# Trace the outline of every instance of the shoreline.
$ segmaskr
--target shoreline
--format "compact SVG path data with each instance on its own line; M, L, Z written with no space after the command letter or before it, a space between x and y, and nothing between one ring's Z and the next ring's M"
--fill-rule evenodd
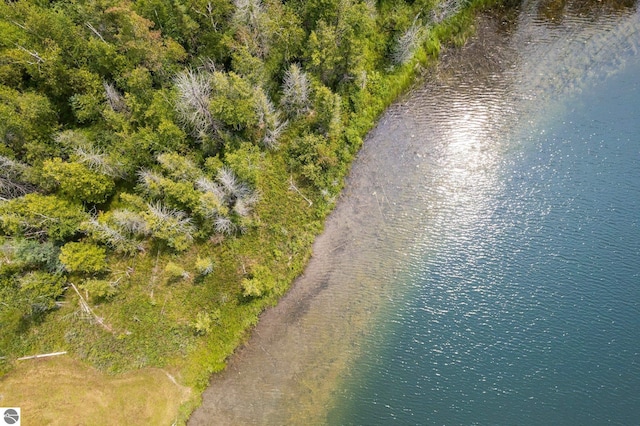
M384 307L386 299L394 296L393 280L403 260L394 256L403 245L410 243L415 235L390 235L384 224L389 220L404 220L394 216L394 205L401 203L406 193L387 194L379 182L385 179L381 166L387 166L387 173L393 173L393 160L384 165L377 162L373 171L368 163L383 143L389 158L406 155L394 148L394 142L383 137L398 120L397 116L410 103L412 94L429 84L435 75L448 71L468 59L476 61L471 67L483 66L491 68L497 66L500 60L493 55L488 58L483 54L489 34L495 34L498 23L495 17L480 12L474 21L477 31L462 48L453 48L445 53L429 71L430 75L422 79L386 109L375 126L368 134L353 162L336 206L326 219L324 229L313 244L313 254L304 270L274 307L266 309L260 316L258 324L251 330L251 337L228 360L226 370L213 375L207 388L202 394L203 402L189 417L189 425L254 423L258 417L264 424L298 424L321 421L334 399L333 388L348 372L360 349L349 345L349 337L365 335L373 324L376 311ZM345 280L343 271L353 259L367 265L365 244L389 244L388 262L368 265L386 275L388 279L372 282L370 278L349 277ZM342 323L339 311L351 310L338 329L324 330L319 336L320 343L309 340L305 331L319 326L313 322L322 314L334 319L325 320L328 324ZM278 383L286 389L298 389L304 396L294 402L275 389L262 388L263 383L238 385L246 376L269 383ZM279 403L288 407L288 417L284 417L274 409ZM291 358L285 348L294 348L301 353ZM238 405L238 400L256 401L250 405ZM362 241L362 223L366 223L367 234ZM279 359L273 357L272 347L278 347ZM305 377L313 377L315 386L311 387ZM323 353L313 354L315 348L320 348ZM407 166L411 167L412 159L407 157ZM368 298L366 302L360 301L360 296ZM251 375L260 371L260 378ZM302 360L308 363L307 367L302 366ZM498 44L495 37L490 43Z
M329 361L323 364L314 360L312 364L322 371L312 376L318 383L316 387L305 386L308 394L301 399L315 403L316 411L298 402L285 401L288 397L279 392L281 388L271 389L272 394L265 393L261 383L253 389L243 389L264 396L271 402L284 402L299 411L287 417L272 417L274 408L271 404L260 405L256 396L256 405L241 405L236 413L232 407L239 405L236 383L243 376L260 370L260 353L267 353L274 362L273 369L284 368L283 360L274 358L269 344L279 345L308 325L304 317L318 315L313 311L326 309L328 315L332 316L345 306L354 309L350 299L358 300L359 291L376 290L371 306L355 306L355 318L345 322L346 333L365 334L372 325L368 323L394 289L388 287L384 288L384 281L369 283L356 282L346 291L341 287L342 293L333 290L343 284L328 281L343 265L339 263L341 257L353 258L359 247L353 233L352 221L368 220L381 228L365 227L372 235L366 242L375 244L376 240L387 241L383 224L390 218L386 206L402 200L402 194L390 197L382 192L376 181L384 168L377 167L373 180L362 177L367 173L369 155L379 147L371 142L385 133L386 126L394 125L394 114L402 114L410 102L414 88L388 108L366 138L352 165L339 201L325 221L325 229L317 238L313 247L313 256L308 263L302 276L297 278L286 295L281 298L277 306L264 311L257 326L252 331L252 337L230 358L226 371L213 376L209 388L202 394L205 400L200 408L194 412L189 424L226 424L247 421L245 414L257 414L263 422L270 423L275 419L282 423L316 422L323 417L336 395L332 393L332 386L349 372L349 366L359 354L359 346L347 351L343 358L336 359L334 354L340 351L329 348ZM503 45L498 28L505 23L481 14L476 20L478 31L463 48L447 52L441 56L436 74L442 72L445 79L448 71L463 74L507 69L509 63L508 43ZM342 337L339 330L329 330L321 336L328 340ZM293 382L300 377L301 366L282 381ZM374 266L383 269L388 268L392 277L396 269L392 263ZM391 241L395 246L411 239L406 237ZM299 340L298 345L307 350L308 342ZM393 155L404 155L404 152L388 150ZM262 364L262 369L271 369L272 365ZM473 54L474 49L479 50L483 54ZM409 159L403 167L412 165ZM280 369L272 375L283 374ZM336 294L344 299L336 299Z

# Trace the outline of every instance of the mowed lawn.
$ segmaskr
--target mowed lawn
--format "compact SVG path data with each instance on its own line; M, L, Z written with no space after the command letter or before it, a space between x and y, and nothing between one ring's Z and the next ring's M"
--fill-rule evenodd
M143 425L171 425L177 420L179 406L190 397L190 389L176 384L163 369L145 369L122 375L112 376L98 371L66 356L52 358L23 361L8 375L0 379L0 406L21 408L22 424L29 425L111 425L120 424Z

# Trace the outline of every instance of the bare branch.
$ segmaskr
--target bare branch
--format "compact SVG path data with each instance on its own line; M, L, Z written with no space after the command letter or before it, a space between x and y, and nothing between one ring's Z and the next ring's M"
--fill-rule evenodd
M218 23L213 19L213 15L214 7L211 2L208 2L206 9L207 11L206 13L199 10L192 6L192 10L198 14L204 16L205 18L209 18L212 28L214 32L218 32L219 28L218 27Z
M37 187L34 185L23 181L23 173L28 169L27 165L0 155L0 199L6 200L16 198L36 191Z
M293 179L292 175L290 178L290 182L289 189L294 191L298 193L304 200L308 202L310 207L313 205L313 202L308 198L298 189L293 180Z
M40 64L45 62L45 58L44 60L34 49L33 51L29 50L22 46L16 43L16 46L22 51L28 54L35 59L37 64ZM33 65L34 63L29 62Z
M100 40L106 44L108 44L100 33L93 27L91 23L87 22L85 22L85 26L90 30L97 36L101 39Z
M36 359L48 357L58 356L62 355L67 354L67 351L62 351L60 352L55 352L51 353L41 354L34 355L17 358L17 361Z
M256 112L258 116L258 126L264 130L264 135L261 142L268 149L276 149L278 144L278 139L283 130L286 126L288 122L282 122L280 118L280 114L276 109L262 88L256 88Z
M82 310L86 313L91 315L95 320L99 324L109 332L113 332L112 328L104 322L103 318L97 316L83 297L78 290L76 286L72 282L70 284L78 296L80 305Z

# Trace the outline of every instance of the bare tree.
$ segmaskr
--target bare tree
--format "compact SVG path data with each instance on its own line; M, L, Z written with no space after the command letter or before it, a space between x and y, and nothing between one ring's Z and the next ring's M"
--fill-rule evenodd
M159 202L147 204L148 211L157 219L172 229L179 230L190 235L194 230L191 218L184 212L176 209L171 209Z
M289 116L298 116L308 112L310 103L309 96L309 80L307 74L300 69L299 65L293 63L286 72L284 77L282 89L283 93L281 104Z
M148 203L147 207L154 217L164 221L168 220L175 219L182 222L183 220L185 225L190 224L190 220L185 212L175 209L171 209L167 207L160 202L156 202L154 203Z
M234 16L234 19L253 28L257 28L259 24L259 20L263 12L262 4L261 0L234 0L234 4L236 8Z
M105 81L103 82L103 86L105 90L105 95L110 107L116 112L122 112L127 110L127 107L123 97L122 96L115 87L114 85Z
M224 188L219 184L204 176L196 180L196 188L203 192L207 193L211 193L217 199L222 201L226 197Z
M239 216L246 217L250 215L253 209L253 206L258 202L259 198L258 194L256 192L252 192L246 196L237 199L233 207L234 210Z
M418 20L419 16L416 16L412 24L397 40L392 53L391 58L394 63L398 65L403 65L409 62L413 57L416 51L423 42L426 35L426 29Z
M223 216L218 216L214 222L214 227L217 233L226 235L230 235L236 232L237 228L236 226L230 218Z
M281 122L277 116L273 121L271 125L266 128L266 132L262 140L262 144L268 149L276 149L278 146L278 141L282 133L287 126L288 125L288 121Z
M239 180L235 174L230 168L225 166L219 169L217 178L225 192L225 200L231 205L238 199L251 195L252 191L248 186Z
M113 249L118 252L132 254L138 251L142 251L142 246L132 239L122 234L122 233L105 223L101 222L94 218L93 218L84 224L89 231L91 231L94 237L110 246Z
M258 200L258 196L256 192L252 190L249 186L239 180L233 171L229 167L224 167L219 170L218 179L225 191L228 205L239 215L245 217L249 215L252 208Z
M158 173L147 169L143 169L138 172L138 180L144 190L149 194L153 196L157 196L161 195L161 190L164 177Z
M74 152L77 158L78 162L85 165L90 169L99 173L115 178L121 178L125 177L124 167L122 163L114 160L108 155L101 152L92 146L88 145L89 146L80 146L76 147Z
M112 220L121 230L130 235L134 235L145 236L149 234L148 224L141 215L130 210L124 209L119 209L112 212Z
M212 92L212 88L209 79L209 73L203 72L195 72L192 70L187 70L177 75L173 81L178 91L178 98L176 104L176 111L180 120L184 126L190 129L193 136L201 140L211 137L219 136L220 132L220 125L209 110L209 104L211 100Z
M280 114L276 109L262 88L256 88L256 111L258 118L258 125L265 132L261 142L267 149L276 149L278 144L278 139L288 122L281 122Z
M441 22L449 18L459 12L464 4L464 0L443 0L438 3L431 12L431 18L432 22L436 24Z
M196 228L193 224L192 220L185 212L175 209L171 209L159 202L147 204L147 221L151 235L155 238L163 240L170 246L180 251L186 250L191 245Z
M269 48L268 26L264 24L269 19L268 14L264 12L263 6L261 0L234 0L234 4L236 8L233 19L236 25L237 32L236 35L248 48L251 53L262 58L268 54Z
M19 162L8 158L9 157L0 156L0 200L6 200L19 197L35 191L36 190L36 186L24 181L23 176L29 166Z

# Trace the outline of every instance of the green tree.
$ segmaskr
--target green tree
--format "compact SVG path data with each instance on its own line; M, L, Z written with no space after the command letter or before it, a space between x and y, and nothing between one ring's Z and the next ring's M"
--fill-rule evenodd
M93 301L107 300L113 298L118 292L117 285L111 282L106 280L94 279L88 279L83 282L80 286L80 288L88 292Z
M19 239L14 242L13 250L15 259L27 268L32 269L42 268L51 273L59 272L62 268L58 258L60 251L59 247L49 241L41 242L33 240Z
M19 158L24 158L29 162L42 159L57 153L57 149L52 143L52 137L58 126L55 112L47 97L35 92L23 92L4 86L0 85L0 137L8 148Z
M60 194L73 201L86 202L96 204L104 203L113 193L115 186L113 179L105 175L93 172L87 167L82 164L73 162L71 163L63 162L59 157L43 162L43 176L47 179L51 179L58 184Z
M253 269L249 277L242 280L241 285L243 292L244 297L259 297L263 296L276 287L276 281L270 269L263 265L256 265Z
M215 72L211 77L213 92L212 98L209 104L209 108L213 116L217 118L228 127L234 130L240 130L257 125L258 121L255 108L254 89L249 82L234 72L227 73Z
M87 273L92 274L103 272L107 269L106 254L105 249L90 243L82 242L70 242L61 247L59 258L66 271L71 272Z
M332 140L336 140L340 136L343 129L342 122L342 100L339 94L335 94L328 88L318 84L314 89L314 98L313 102L316 113L314 123L315 130Z
M0 204L0 227L4 233L12 235L21 235L28 238L49 239L55 241L63 241L79 233L81 223L88 219L88 215L80 205L51 195L47 196L33 193Z
M160 30L164 34L174 39L195 56L205 57L209 56L221 61L225 55L222 40L230 22L233 9L233 2L226 0L138 0L133 5L136 11L141 15L155 23L154 28Z
M211 274L214 270L214 263L212 259L207 257L203 258L198 256L195 263L195 269L199 276L205 276Z
M161 200L166 204L174 208L190 212L196 210L199 203L199 195L194 187L194 182L181 180L177 181L173 180L153 171L144 170L139 173L141 186L147 195L156 200Z
M172 179L190 182L195 182L198 178L202 176L202 172L191 159L176 153L163 153L158 156L157 160L165 171Z
M266 2L267 13L270 18L266 23L266 29L270 37L270 45L269 54L265 59L268 74L272 80L279 80L288 65L302 57L307 34L305 33L301 18L294 7L288 2L282 2L275 0Z
M326 138L320 135L314 134L306 134L294 140L289 148L290 156L290 164L296 169L310 182L319 188L325 188L328 186L331 176L329 172L331 168L337 165L338 161L335 146Z
M380 50L384 50L384 42L382 36L376 31L375 21L376 11L371 5L365 2L353 2L346 0L341 0L338 5L336 18L329 20L320 20L309 36L306 53L309 69L326 85L335 89L340 84L347 84L352 81L362 72L372 69Z
M164 271L167 277L169 282L173 282L179 279L185 279L185 280L190 278L190 274L183 268L175 262L169 261L165 266Z
M343 0L293 0L293 6L302 18L304 26L309 32L313 31L321 21L328 22L335 22L338 16L340 5Z
M19 278L20 297L25 299L30 307L31 313L36 314L50 310L54 308L56 299L60 297L64 292L66 280L65 276L60 274L54 274L38 271L32 271Z
M336 27L328 24L324 21L320 21L315 29L309 36L307 48L307 59L310 70L324 83L330 85L334 85L342 77L345 70L342 66L345 58L339 48L342 41Z

